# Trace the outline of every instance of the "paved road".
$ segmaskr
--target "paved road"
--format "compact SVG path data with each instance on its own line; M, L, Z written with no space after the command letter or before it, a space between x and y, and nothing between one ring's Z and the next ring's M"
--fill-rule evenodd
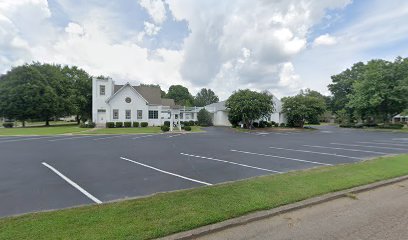
M329 240L333 239L366 240L397 240L408 239L408 181L399 183L374 190L358 194L356 199L344 198L277 216L230 229L200 238L200 240L225 239L271 239L275 240L292 239L320 239Z

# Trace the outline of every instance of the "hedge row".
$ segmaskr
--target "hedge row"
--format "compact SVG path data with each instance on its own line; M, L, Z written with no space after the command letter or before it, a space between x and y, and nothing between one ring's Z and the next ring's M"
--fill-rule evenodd
M148 126L148 122L140 122L142 123L136 122L107 122L106 124L106 128L123 128L121 127L129 128L133 126L134 127L139 127L139 124L142 127L146 127Z
M340 124L339 127L346 128L356 128L371 127L383 129L401 129L405 126L402 124L388 124L378 125L374 123L358 123L356 124Z

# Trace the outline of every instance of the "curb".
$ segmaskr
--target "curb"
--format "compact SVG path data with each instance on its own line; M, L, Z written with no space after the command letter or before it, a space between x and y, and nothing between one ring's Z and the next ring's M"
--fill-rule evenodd
M354 194L363 192L389 185L408 180L408 175L377 182L366 185L356 187L349 189L327 194L286 205L269 210L260 211L224 221L183 232L174 234L163 238L159 238L159 240L188 240L203 236L230 228L242 225L267 218L279 215L285 213L309 207L341 198L346 197L350 194Z

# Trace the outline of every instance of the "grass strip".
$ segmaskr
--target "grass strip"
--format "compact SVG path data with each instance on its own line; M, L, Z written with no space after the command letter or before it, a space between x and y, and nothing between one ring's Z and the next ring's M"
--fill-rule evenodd
M24 128L20 127L10 128L0 128L0 136L17 135L51 135L60 134L73 133L78 132L86 130L82 128L77 127L79 126L75 124L67 124L65 125L57 125L45 126L31 127L29 126Z
M408 154L396 156L384 157L358 163L316 168L308 170L291 172L284 174L264 176L240 181L212 186L174 192L157 194L151 197L99 205L88 206L49 212L45 212L0 219L0 239L149 239L191 229L236 217L255 211L269 209L327 193L346 189L408 174Z

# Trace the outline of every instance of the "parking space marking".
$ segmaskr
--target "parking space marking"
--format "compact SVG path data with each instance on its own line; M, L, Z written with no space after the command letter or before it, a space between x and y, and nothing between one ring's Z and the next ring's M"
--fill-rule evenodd
M360 147L375 148L384 149L397 150L408 151L408 149L397 148L387 147L376 146L368 145L351 144L335 143L329 143L334 145L351 146Z
M45 162L42 162L42 166L43 165L55 173L72 186L78 190L86 196L93 201L98 204L101 204L102 202L77 184L64 175L56 169L50 165Z
M76 136L78 137L74 137L62 138L49 140L47 140L52 142L59 141L68 140L72 140L84 138L95 137L93 136Z
M338 154L328 153L322 152L318 152L306 150L294 149L285 148L275 147L270 147L268 148L274 149L290 151L302 152L316 154L327 155L339 157L355 159L360 160L362 160L362 158L355 157L342 155Z
M178 136L183 135L181 134L176 134L174 135L168 136L167 138L177 137Z
M14 139L10 140L0 141L0 143L15 142L22 141L37 140L41 139L56 138L61 137L59 136L50 136L48 137L40 137L28 138L24 138Z
M356 152L360 152L371 153L383 155L390 154L388 153L374 151L364 150L355 149L351 149L335 147L320 146L312 145L303 145L301 146L316 148L330 149L337 150L351 151Z
M131 138L134 139L138 139L147 137L156 136L154 135L144 135L146 136L142 136Z
M210 186L213 184L205 182L190 178L177 174L166 171L150 166L146 164L141 163L127 158L121 157L119 157L123 160L124 160L140 165L154 170L160 172L177 177L194 182L195 182L206 185Z
M397 146L408 147L408 144L402 144L392 143L376 142L359 142L357 143L369 144L373 144L384 145Z
M128 135L120 135L118 136L112 136L99 138L93 139L95 141L108 139L115 138L124 137Z
M332 164L318 162L305 160L294 158L285 157L273 155L258 153L244 151L236 150L233 149L229 151L235 152L247 154L262 156L277 158L279 158L294 161L309 163L321 165L332 166Z
M236 162L232 162L224 160L213 158L201 156L188 154L184 153L179 153L182 155L192 157L205 159L213 161L215 161L237 165L249 168L271 172L278 173L284 173L279 171L262 168L257 167L249 165L237 163Z

